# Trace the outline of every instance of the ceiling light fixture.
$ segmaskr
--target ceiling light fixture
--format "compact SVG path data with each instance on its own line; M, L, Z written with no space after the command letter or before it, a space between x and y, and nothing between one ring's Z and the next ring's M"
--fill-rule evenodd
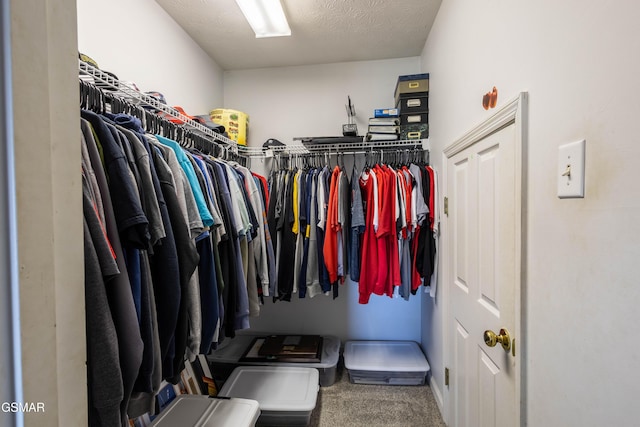
M281 4L280 0L236 0L237 3L256 35L256 38L287 36L291 36L291 30L289 26Z

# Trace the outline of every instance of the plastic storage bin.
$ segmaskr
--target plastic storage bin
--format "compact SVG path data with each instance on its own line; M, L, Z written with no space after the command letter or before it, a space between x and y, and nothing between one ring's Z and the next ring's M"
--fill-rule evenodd
M260 366L237 367L219 392L219 396L235 398L243 398L258 401L261 412L256 425L283 426L306 426L310 423L311 414L316 405L317 400L319 375L317 370L311 368Z
M154 420L151 426L156 427L173 427L177 426L186 427L247 427L254 426L260 414L259 404L256 400L242 399L219 399L196 395L182 395L175 398L173 402Z
M209 115L212 122L219 124L224 126L230 139L234 140L238 145L247 145L249 129L249 117L246 113L236 110L219 108L210 111Z
M345 344L344 357L345 367L348 371L351 383L370 384L403 385L423 385L430 367L425 357L417 343L412 341L350 341Z
M309 363L269 362L246 362L240 360L257 337L269 335L254 335L248 334L246 335L238 335L234 338L225 340L219 348L207 355L207 359L212 366L212 372L215 379L223 381L229 377L234 369L239 366L283 366L313 368L317 369L319 373L320 384L323 388L334 384L336 377L336 370L339 359L340 351L340 341L337 337L331 336L323 336L323 345L321 358L319 363L313 362Z

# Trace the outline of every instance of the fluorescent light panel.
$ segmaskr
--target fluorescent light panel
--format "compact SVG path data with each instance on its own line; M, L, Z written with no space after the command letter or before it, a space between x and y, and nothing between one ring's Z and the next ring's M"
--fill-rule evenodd
M282 7L280 0L236 0L237 3L256 35L256 38L287 36L292 34Z

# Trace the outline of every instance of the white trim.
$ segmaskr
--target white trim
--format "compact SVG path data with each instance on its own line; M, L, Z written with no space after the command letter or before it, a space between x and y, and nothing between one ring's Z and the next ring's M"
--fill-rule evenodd
M520 160L520 164L516 164L516 189L520 189L516 193L516 230L521 230L516 235L516 263L517 275L520 279L520 287L516 289L515 300L516 317L516 346L517 362L521 368L516 372L517 383L520 387L516 391L516 400L520 405L518 409L520 417L520 425L525 427L527 414L526 397L526 354L527 348L524 344L527 331L526 322L527 316L526 309L527 305L526 268L525 262L526 258L526 214L528 210L527 206L528 170L528 119L529 115L528 108L528 92L521 92L518 98L515 121L516 125L516 158Z
M443 394L439 388L437 383L438 382L433 380L433 376L431 376L431 380L429 381L429 385L431 389L434 396L434 398L439 409L441 414L444 414L444 403Z
M444 149L445 158L449 158L467 148L480 140L497 131L509 124L517 120L522 114L518 112L527 101L527 92L521 92L518 96L505 105L492 116L472 129L452 144Z
M516 410L516 418L520 419L520 426L526 426L526 373L525 356L527 351L524 338L526 333L526 283L525 279L526 241L527 159L528 111L528 92L521 92L518 96L509 102L493 115L472 129L443 150L443 159L442 187L445 191L444 195L448 195L447 160L453 156L508 125L515 123L515 142L516 158L521 160L515 165L516 181L516 192L515 196L516 208L515 216L516 228L521 233L516 233L516 277L520 277L520 282L515 291L516 331L516 363L519 368L516 373L516 402L520 403ZM443 237L441 241L444 246L442 251L444 255L442 276L443 282L442 290L445 303L443 309L443 358L446 367L452 367L451 352L451 322L449 322L450 306L450 299L448 283L452 256L452 249L447 237ZM443 420L448 424L453 415L450 410L450 395L448 387L443 395ZM448 220L445 216L441 224L441 236L449 236Z
M447 215L442 215L440 225L440 244L442 257L441 274L440 276L442 281L440 285L443 304L443 311L442 330L443 342L442 355L444 363L443 369L450 368L452 359L450 349L451 343L449 323L450 311L449 303L450 299L450 293L448 284L450 280L450 263L453 255L451 246L448 241L449 229L448 212ZM451 423L449 386L445 385L443 380L444 391L442 413L444 422L449 426ZM443 150L442 157L442 162L441 185L443 196L447 198L448 192L448 167L447 156ZM445 206L443 201L442 206Z

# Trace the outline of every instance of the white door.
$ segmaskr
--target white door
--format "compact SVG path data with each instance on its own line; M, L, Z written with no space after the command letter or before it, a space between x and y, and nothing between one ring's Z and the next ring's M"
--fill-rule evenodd
M444 150L447 156L448 236L448 270L446 277L449 299L448 332L450 377L449 384L449 425L457 427L512 427L520 424L519 395L520 380L519 329L520 266L521 160L519 126L512 120L494 130L469 141L457 150ZM499 334L502 328L510 335Z

